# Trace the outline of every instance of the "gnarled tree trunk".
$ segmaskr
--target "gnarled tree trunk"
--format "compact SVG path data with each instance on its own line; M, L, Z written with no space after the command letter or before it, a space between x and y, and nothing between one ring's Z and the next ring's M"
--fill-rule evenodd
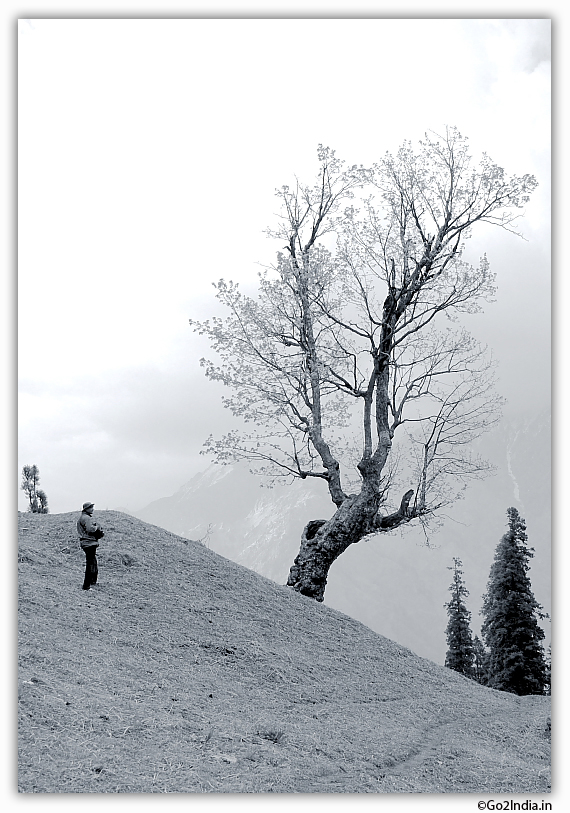
M378 516L379 494L364 492L358 495L349 495L329 520L312 520L305 527L302 534L300 550L290 570L287 584L299 592L318 601L323 601L329 570L333 563L351 544L355 544L371 533L387 531L413 518L414 512L409 509L409 503L414 491L407 491L397 512L383 517Z

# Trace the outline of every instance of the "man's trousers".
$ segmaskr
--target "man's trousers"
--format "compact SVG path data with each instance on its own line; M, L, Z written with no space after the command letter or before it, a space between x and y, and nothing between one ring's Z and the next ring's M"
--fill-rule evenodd
M84 582L83 587L84 591L88 589L97 582L98 572L98 568L96 554L97 545L91 545L83 548L86 556L86 565Z

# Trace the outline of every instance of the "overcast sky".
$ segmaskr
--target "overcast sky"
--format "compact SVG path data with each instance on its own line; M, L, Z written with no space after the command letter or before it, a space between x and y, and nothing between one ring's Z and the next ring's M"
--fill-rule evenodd
M519 224L527 241L490 228L474 236L469 254L475 262L485 250L500 284L497 301L469 327L490 345L500 363L500 386L512 410L549 407L550 280L550 23L536 20L33 20L19 22L18 156L19 348L19 466L37 464L52 512L74 511L88 498L100 509L124 507L134 510L173 492L209 462L198 455L205 437L225 429L219 389L204 378L198 361L209 349L189 328L188 318L208 318L215 310L212 281L225 277L253 286L260 263L270 263L278 247L263 235L275 221L275 188L297 176L311 181L317 169L316 148L322 142L350 163L370 164L408 138L415 142L427 131L454 124L469 138L475 156L485 151L511 174L534 173L540 184Z

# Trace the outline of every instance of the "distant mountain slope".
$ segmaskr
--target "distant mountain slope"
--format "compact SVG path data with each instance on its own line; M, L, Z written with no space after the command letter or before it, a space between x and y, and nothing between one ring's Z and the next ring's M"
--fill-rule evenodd
M100 550L100 585L87 592L81 590L83 558L75 536L75 514L19 515L19 791L25 793L546 793L549 788L549 697L521 698L485 688L416 655L339 612L308 599L183 538L119 512L96 512L106 531Z
M277 581L286 582L288 570L297 552L302 528L311 519L330 516L334 508L323 483L309 482L296 482L288 486L277 486L273 489L263 488L261 479L250 473L246 465L211 466L205 471L195 476L173 495L156 501L135 514L140 518L188 538L199 539L206 537L207 545L226 556Z
M445 631L447 620L444 604L448 599L449 571L454 555L463 560L474 632L479 632L481 619L478 615L497 544L507 527L506 509L514 504L527 520L530 543L537 550L530 575L537 600L550 612L550 416L545 414L508 421L480 441L477 451L497 466L497 473L487 480L470 484L464 499L450 510L446 524L429 538L429 548L420 528L373 537L349 548L332 567L324 602L356 618L378 632L404 644L421 655L443 664L446 650ZM156 501L137 513L138 517L189 538L207 538L207 544L219 553L284 585L290 567L298 551L301 531L308 520L329 517L334 509L323 482L305 481L269 489L260 487L260 478L250 475L245 465L213 466L196 476L172 496ZM545 631L549 640L549 624L545 621Z

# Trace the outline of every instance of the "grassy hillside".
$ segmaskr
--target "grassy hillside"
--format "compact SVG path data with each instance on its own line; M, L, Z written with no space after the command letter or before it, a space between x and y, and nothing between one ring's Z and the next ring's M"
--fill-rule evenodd
M429 534L429 548L421 525L411 524L392 533L370 536L349 547L330 569L324 603L347 614L385 636L442 665L446 654L445 628L448 620L445 607L454 555L462 559L474 633L480 634L480 610L497 546L508 525L507 508L514 505L526 520L530 543L535 550L529 573L535 597L551 613L550 490L550 415L529 415L526 421L506 421L475 444L472 450L498 467L490 479L471 483L463 499L446 511L447 521ZM171 495L162 498L131 514L189 539L207 538L210 549L281 584L286 583L290 568L299 550L302 528L311 520L330 517L335 510L324 481L308 478L270 489L260 486L268 481L249 472L250 466L244 461L226 466L212 464ZM550 642L550 622L541 623L545 633L545 649Z
M89 591L81 591L84 562L75 534L76 514L19 515L19 790L26 793L305 792L336 793L549 792L549 698L521 698L487 689L416 655L341 613L311 601L188 540L116 511L95 512L107 532L99 551L100 585Z

